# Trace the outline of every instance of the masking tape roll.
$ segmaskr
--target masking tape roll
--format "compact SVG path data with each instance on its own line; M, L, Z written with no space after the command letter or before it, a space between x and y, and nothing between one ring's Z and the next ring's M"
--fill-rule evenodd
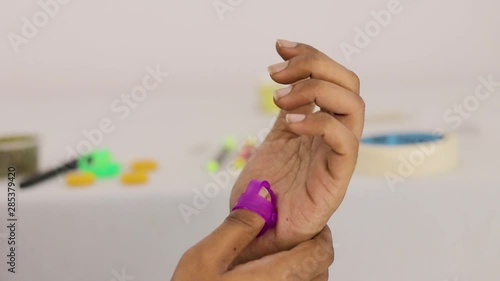
M363 174L378 176L397 176L402 177L423 176L442 173L450 171L457 167L458 163L458 141L456 136L452 134L439 135L430 133L402 133L376 136L363 139L360 146L356 172Z
M32 135L13 135L15 136L0 137L0 177L5 177L9 167L15 167L16 171L16 174L30 175L36 173L38 164L38 140L36 136Z

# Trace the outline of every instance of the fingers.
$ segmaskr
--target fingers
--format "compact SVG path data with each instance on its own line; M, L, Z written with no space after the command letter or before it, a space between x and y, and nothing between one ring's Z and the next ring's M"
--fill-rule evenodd
M192 248L201 255L206 255L206 259L201 262L220 268L221 271L225 271L232 262L241 252L245 248L255 239L264 226L264 219L259 215L247 210L236 210L231 213L219 227L199 243Z
M238 266L224 276L225 281L269 280L298 281L325 280L324 278L329 266L333 263L334 255L333 244L329 228L325 227L316 237L311 240L302 243L290 250L267 256L261 259Z
M274 95L276 105L282 109L288 111L293 111L293 113L309 113L313 111L305 112L301 109L310 104L316 104L324 111L340 115L344 115L342 120L347 127L352 130L359 139L362 133L364 120L364 102L360 96L344 88L332 83L326 81L314 79L308 79L287 87L277 90Z
M281 63L273 65L268 68L272 79L279 83L286 84L291 84L308 77L331 82L347 89L357 94L360 92L360 84L359 79L356 74L330 58L321 52L310 46L302 43L290 44L290 42L283 40L278 40L276 46L277 51L285 61Z
M283 280L290 281L301 280L299 281L320 280L328 280L326 279L317 279L323 277L325 273L334 261L334 255L333 242L330 229L326 226L314 239L301 244L289 251L287 255L282 260L284 273L280 276L284 276Z
M333 151L339 155L343 155L356 157L353 152L357 151L358 147L358 141L355 135L338 120L329 114L324 112L317 112L308 115L294 114L286 114L286 120L289 130L298 135L305 135L322 137L324 141Z

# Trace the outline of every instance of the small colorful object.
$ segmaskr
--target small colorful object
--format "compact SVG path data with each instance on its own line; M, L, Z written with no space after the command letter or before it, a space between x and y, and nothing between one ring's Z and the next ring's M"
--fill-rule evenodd
M255 153L256 145L256 140L252 138L248 138L243 146L239 151L238 155L234 161L233 162L233 167L236 169L243 169L246 164L247 160Z
M207 172L212 173L214 173L218 171L222 162L226 160L231 152L235 150L237 143L236 138L233 136L230 136L226 137L223 144L223 148L221 150L217 155L215 159L211 160L207 163L205 169L206 167Z
M133 172L128 172L123 174L121 177L121 182L126 185L135 185L142 184L148 182L148 175L149 174L144 171L131 171Z
M96 178L94 174L89 172L84 172L74 171L66 174L66 182L68 186L75 187L81 187L88 186L94 183Z
M149 159L145 159L141 160L133 161L131 165L133 171L152 171L156 170L158 166L156 161Z
M233 165L234 168L240 170L238 169L243 169L246 164L246 162L245 158L242 157L238 157L234 160Z
M275 83L269 82L267 82L262 84L259 88L260 102L260 107L263 112L266 113L275 115L275 114L279 113L280 109L274 102L274 92L279 89L279 85Z
M120 172L121 168L119 164L113 160L112 156L111 151L104 149L94 151L83 156L77 161L77 166L78 170L92 173L98 178L107 178L117 176Z

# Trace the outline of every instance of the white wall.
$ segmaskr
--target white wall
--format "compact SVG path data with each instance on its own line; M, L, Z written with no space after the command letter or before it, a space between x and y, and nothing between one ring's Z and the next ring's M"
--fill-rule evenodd
M36 1L3 1L0 5L0 33L4 38L0 44L0 68L1 90L8 90L23 94L40 94L39 87L73 91L76 83L88 90L95 89L111 94L121 82L129 81L147 64L160 62L173 73L179 76L219 79L264 70L267 65L277 60L272 45L277 37L310 43L340 61L347 63L338 46L343 42L352 43L355 35L354 26L362 27L372 19L370 11L378 11L387 7L389 0L363 1L257 1L231 0L239 4L230 12L224 13L224 21L220 20L213 6L213 1L138 1L124 0L88 1L70 0L39 32L28 44L21 46L19 54L15 54L7 38L9 32L21 33L22 17L31 18L40 8ZM402 13L394 16L390 24L358 55L347 65L361 74L362 78L390 83L400 79L423 82L419 79L442 79L448 82L457 77L466 78L482 73L498 71L500 40L498 36L500 3L494 0L462 1L401 0Z
M493 75L495 81L500 81L500 40L498 35L500 26L500 2L493 0L463 1L401 0L402 12L392 17L391 23L349 62L340 49L341 42L354 44L355 27L364 28L373 18L370 12L386 9L391 0L361 1L255 1L231 0L237 5L220 20L211 0L191 1L72 0L59 7L59 12L26 44L22 44L16 54L8 38L10 32L21 34L24 16L30 19L41 9L37 1L18 0L0 2L0 34L4 39L0 41L0 93L4 106L0 113L2 124L0 132L25 131L52 132L42 152L46 157L63 154L65 144L74 144L82 137L81 130L95 127L103 116L110 114L110 104L140 82L145 73L145 67L159 65L171 75L143 104L125 124L138 131L116 133L105 140L104 144L117 145L121 139L137 133L152 134L146 127L154 123L168 128L176 125L170 120L183 113L180 109L197 108L183 117L184 127L188 132L203 131L200 135L192 134L190 139L210 138L208 128L225 127L214 133L213 140L219 140L224 132L243 132L257 98L254 89L257 85L256 78L264 73L267 66L280 60L274 49L274 39L283 38L312 44L358 73L362 80L362 94L366 100L368 115L385 110L399 110L427 120L427 127L441 126L443 112L473 93L479 76ZM492 97L467 122L487 124L495 129L500 98ZM224 101L208 108L202 105L212 99ZM14 115L16 122L4 122ZM224 121L231 113L233 120Z

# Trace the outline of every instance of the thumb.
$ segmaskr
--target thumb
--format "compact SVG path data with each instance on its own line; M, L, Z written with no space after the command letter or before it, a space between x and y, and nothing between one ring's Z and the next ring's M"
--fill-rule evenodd
M263 218L259 215L250 211L240 209L231 212L221 225L203 240L202 240L198 246L209 252L214 262L226 269L242 251L244 249L255 239L264 226L265 222Z

